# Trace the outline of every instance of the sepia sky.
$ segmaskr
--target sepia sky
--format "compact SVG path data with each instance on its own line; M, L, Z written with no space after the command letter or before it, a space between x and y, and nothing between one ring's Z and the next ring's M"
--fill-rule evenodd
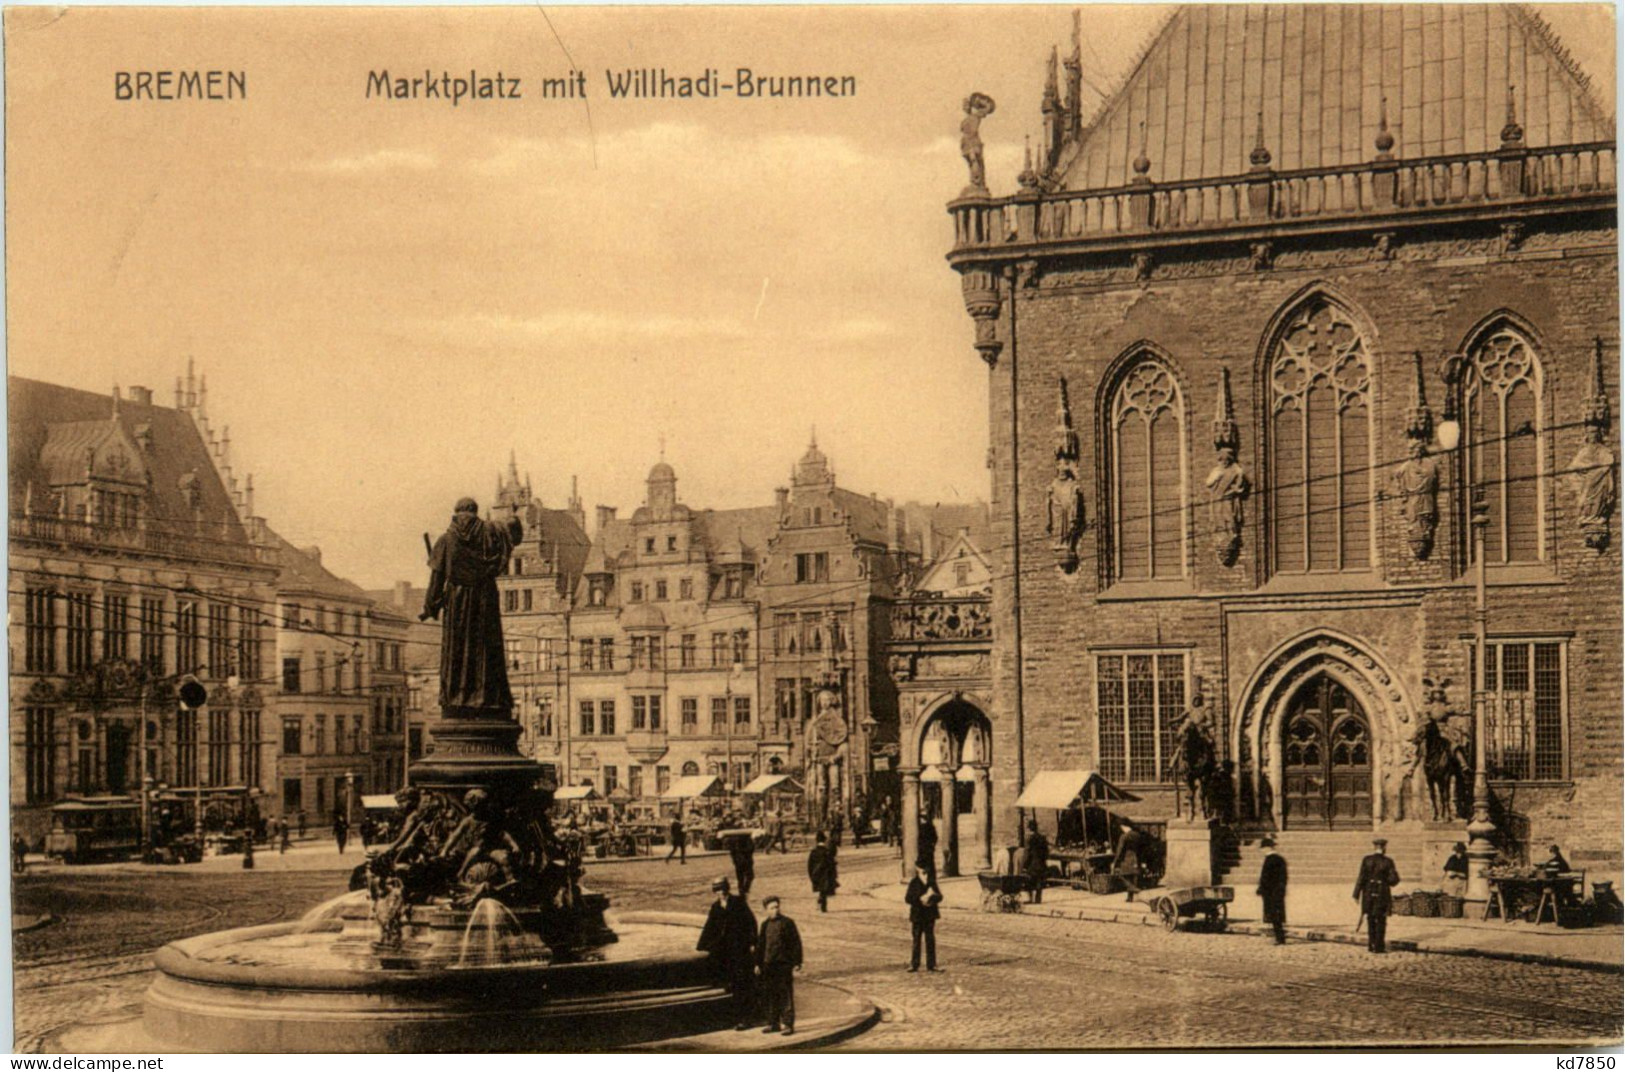
M438 531L460 494L488 502L511 447L546 505L562 507L575 474L585 503L635 508L663 438L684 501L695 507L768 505L815 426L844 487L923 502L986 498L987 371L975 356L957 279L943 261L952 233L943 207L967 182L957 138L963 96L980 89L999 103L983 127L993 190L1013 190L1024 134L1036 133L1047 49L1070 35L1068 7L600 8L532 7L466 9L11 9L6 16L7 339L11 373L96 390L146 384L166 406L189 355L208 376L211 421L230 426L237 473L254 472L258 512L296 543L320 543L329 568L369 587L424 575L420 531ZM844 100L611 100L604 70L662 66L673 76L744 67L763 73L856 76L858 95ZM1168 10L1150 5L1085 8L1085 84L1108 89ZM367 73L387 68L394 77L476 71L521 78L522 101L366 100ZM245 69L246 101L116 102L116 70ZM1611 8L1541 8L1611 102L1614 76ZM564 75L573 65L587 73L588 100L542 100L539 79Z

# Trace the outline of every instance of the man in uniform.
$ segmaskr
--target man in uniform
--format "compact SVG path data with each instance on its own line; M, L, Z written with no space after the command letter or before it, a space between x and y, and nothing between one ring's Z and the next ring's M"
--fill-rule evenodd
M1373 953L1386 954L1386 922L1392 908L1392 890L1401 880L1395 864L1385 853L1387 842L1385 838L1373 838L1374 851L1363 858L1353 894L1354 899L1360 902L1363 915L1368 919L1368 949Z
M935 877L922 863L916 867L916 874L911 880L905 894L905 902L909 905L912 936L912 952L910 972L917 972L919 968L922 941L925 947L927 971L937 972L934 926L940 915L941 892Z
M720 876L711 883L718 898L711 906L696 949L709 954L714 975L726 985L732 995L736 1030L746 1030L753 1016L754 992L754 952L757 936L756 920L743 897L731 895L728 878Z

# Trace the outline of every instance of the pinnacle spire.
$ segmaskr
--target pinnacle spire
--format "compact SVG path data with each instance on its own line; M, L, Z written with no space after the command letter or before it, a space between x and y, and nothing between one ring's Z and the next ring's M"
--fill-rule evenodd
M1228 366L1221 365L1213 426L1213 442L1216 450L1226 449L1235 450L1239 447L1239 429L1234 417L1234 410Z

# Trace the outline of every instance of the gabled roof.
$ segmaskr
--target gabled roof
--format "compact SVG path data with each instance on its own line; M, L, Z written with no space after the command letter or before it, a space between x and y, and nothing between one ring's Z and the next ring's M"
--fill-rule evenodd
M1549 27L1530 6L1521 4L1287 5L1183 5L1164 24L1120 84L1062 153L1057 170L1065 189L1088 189L1126 185L1134 178L1133 162L1143 149L1153 183L1236 175L1248 171L1262 113L1263 141L1276 171L1353 163L1372 160L1385 99L1393 155L1401 159L1495 149L1507 120L1508 88L1516 87L1516 112L1527 145L1540 146L1613 139L1613 116Z
M277 583L278 593L308 593L371 604L373 600L366 591L353 583L330 572L314 557L292 544L267 525L264 532L272 542L274 560L281 570Z
M51 456L62 464L60 453L70 441L87 447L97 440L96 426L112 431L116 419L122 443L137 443L136 431L145 425L153 448L138 459L152 479L146 514L150 528L199 532L193 509L181 487L183 477L195 473L201 531L211 538L247 544L248 539L196 425L188 415L175 409L121 399L115 418L111 393L97 393L14 376L8 378L8 439L9 501L12 516L20 516L30 483L38 495L50 486L52 459L47 457L46 444L56 436Z

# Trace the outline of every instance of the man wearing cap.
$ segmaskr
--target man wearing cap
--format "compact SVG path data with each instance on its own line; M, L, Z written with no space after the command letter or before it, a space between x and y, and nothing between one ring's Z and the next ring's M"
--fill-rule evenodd
M711 883L717 897L711 906L696 948L709 954L713 974L732 994L736 1021L735 1030L746 1030L752 1018L754 1001L754 952L757 936L756 920L743 897L732 895L727 877L719 877Z
M1401 881L1395 863L1385 855L1387 841L1384 837L1373 838L1374 852L1363 858L1353 895L1361 904L1363 914L1368 920L1368 949L1373 953L1386 953L1386 922L1392 906L1392 888Z
M781 1029L785 1036L793 1035L795 1014L793 991L793 973L802 970L803 950L798 930L794 921L781 914L780 897L770 894L762 902L766 916L761 925L756 946L756 960L764 995L768 1023L762 1033L778 1033Z
M1263 919L1272 925L1275 944L1285 945L1286 899L1288 872L1286 861L1276 851L1274 839L1266 835L1259 844L1265 853L1261 868L1257 892L1263 903Z
M1465 889L1469 871L1468 861L1465 843L1458 842L1454 845L1452 853L1443 866L1444 886L1446 892L1458 897L1462 895Z

